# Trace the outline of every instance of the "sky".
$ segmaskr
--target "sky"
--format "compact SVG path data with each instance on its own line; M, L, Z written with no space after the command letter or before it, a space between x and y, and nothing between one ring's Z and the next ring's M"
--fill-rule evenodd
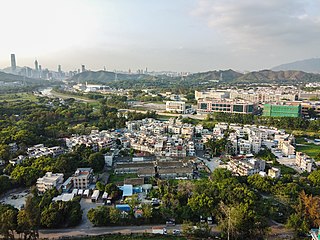
M198 72L211 70L228 69L247 71L267 69L280 64L311 58L320 57L320 0L269 0L265 1L247 0L82 0L0 0L1 11L0 18L0 69L10 66L10 54L15 52L17 65L33 67L35 59L45 68L57 70L59 63L64 71L77 70L83 63L87 69L102 70L105 66L107 70L130 70L145 69L158 71L165 70L184 72Z

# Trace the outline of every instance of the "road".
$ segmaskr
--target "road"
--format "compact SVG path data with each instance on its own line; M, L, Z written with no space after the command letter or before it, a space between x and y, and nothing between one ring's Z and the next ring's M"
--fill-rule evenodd
M164 225L143 225L141 226L125 226L103 227L95 227L78 229L76 228L54 229L47 229L41 230L39 231L40 237L41 238L57 239L61 237L82 236L91 236L107 234L114 234L119 233L123 234L138 233L151 233L151 230L153 226L161 226L165 227ZM178 225L174 226L166 227L166 228L169 234L173 229L177 229L181 230L182 225Z

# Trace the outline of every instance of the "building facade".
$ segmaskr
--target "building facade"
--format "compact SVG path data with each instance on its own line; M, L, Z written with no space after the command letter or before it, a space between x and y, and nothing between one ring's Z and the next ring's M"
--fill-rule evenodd
M63 176L65 176L61 173L57 173L47 172L42 178L38 178L37 181L36 185L38 190L40 193L44 193L46 191L55 187L55 188L59 189L61 186L63 182Z
M224 100L209 98L205 98L207 99L198 99L197 110L199 112L205 113L216 112L236 113L247 114L253 114L255 105L252 103L241 101Z
M72 178L75 190L76 189L87 189L89 186L93 181L93 172L92 168L78 168Z
M263 110L263 116L274 117L301 117L301 105L294 106L292 105L283 105L269 104L265 104Z
M181 101L167 101L166 104L166 111L171 112L179 113L184 114L186 110L186 106L185 102Z

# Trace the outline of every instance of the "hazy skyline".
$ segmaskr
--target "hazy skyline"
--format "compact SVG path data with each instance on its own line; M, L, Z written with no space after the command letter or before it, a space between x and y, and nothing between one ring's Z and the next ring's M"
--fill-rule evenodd
M116 0L0 0L1 6L0 21L1 25L0 58L0 69L10 66L10 53L16 53L17 66L34 66L35 58L44 67L55 70L61 65L64 71L78 69L84 63L87 69L100 70L106 65L107 70L119 69L123 70L136 69L185 71L195 72L218 69L255 70L270 68L279 64L320 56L319 40L320 36L320 0L271 0L265 1L243 0Z

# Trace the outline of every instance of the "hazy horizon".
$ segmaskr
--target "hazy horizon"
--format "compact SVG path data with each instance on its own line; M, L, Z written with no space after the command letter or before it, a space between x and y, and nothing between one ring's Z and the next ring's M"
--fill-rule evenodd
M108 71L145 69L159 71L164 70L197 72L217 69L252 70L268 69L277 65L320 56L318 41L320 37L320 16L317 15L320 10L320 2L315 0L271 0L266 2L249 0L238 1L208 0L137 0L133 1L127 0L71 0L67 1L31 0L1 0L2 13L0 17L2 36L0 47L0 69L10 66L10 54L15 52L17 66L33 66L36 59L42 67L57 70L59 63L63 71L76 70L83 64L90 70L102 70L105 66Z

